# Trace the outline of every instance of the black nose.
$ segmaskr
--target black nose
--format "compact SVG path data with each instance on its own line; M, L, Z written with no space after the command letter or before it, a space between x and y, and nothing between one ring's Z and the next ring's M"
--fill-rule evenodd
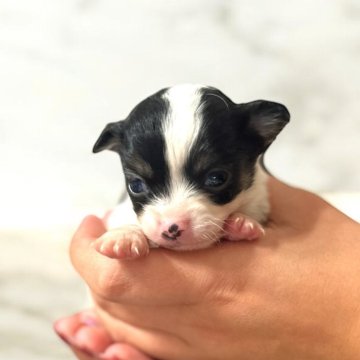
M175 223L171 225L168 229L169 233L173 234L178 232L179 228L179 226Z
M165 231L161 234L164 239L169 240L175 240L179 237L180 237L183 231L184 230L180 230L178 225L175 223L170 226L169 225L168 231Z

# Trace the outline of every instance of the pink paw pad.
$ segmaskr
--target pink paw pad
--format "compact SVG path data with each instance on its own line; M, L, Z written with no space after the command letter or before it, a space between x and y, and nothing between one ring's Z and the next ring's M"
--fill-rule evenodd
M149 251L149 246L148 241L140 227L136 225L128 225L120 228L111 230L107 232L93 243L93 245L98 252L111 258L120 259L126 259L135 258L147 255Z

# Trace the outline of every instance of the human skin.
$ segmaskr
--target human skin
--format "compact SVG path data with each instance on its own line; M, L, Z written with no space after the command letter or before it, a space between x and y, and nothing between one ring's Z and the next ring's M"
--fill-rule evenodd
M349 218L313 194L290 187L270 177L269 184L271 212L265 236L254 242L225 242L219 246L204 250L182 253L158 249L152 250L146 258L132 261L120 261L106 258L95 251L90 244L105 231L101 221L94 217L86 218L71 242L71 256L73 264L92 291L96 314L89 313L90 325L80 319L81 314L62 320L55 326L62 337L71 342L79 359L90 359L79 348L104 354L103 358L111 359L109 352L113 351L113 358L139 360L152 358L171 360L213 359L302 360L351 360L360 359L360 225Z

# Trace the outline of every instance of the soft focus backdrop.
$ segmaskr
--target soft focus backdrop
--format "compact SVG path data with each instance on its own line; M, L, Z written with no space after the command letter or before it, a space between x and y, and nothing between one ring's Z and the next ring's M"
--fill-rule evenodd
M106 123L124 118L134 105L148 95L163 87L182 82L202 83L218 87L237 103L262 98L282 102L289 108L293 119L267 154L266 161L271 171L289 182L320 193L331 193L343 203L354 198L360 190L359 147L360 125L360 2L356 0L271 0L151 0L0 0L0 230L2 250L0 254L0 359L69 359L70 355L51 332L51 323L54 318L78 309L82 305L83 289L68 263L66 252L69 238L83 214L102 211L114 205L122 185L120 166L116 155L111 153L91 155L92 145Z

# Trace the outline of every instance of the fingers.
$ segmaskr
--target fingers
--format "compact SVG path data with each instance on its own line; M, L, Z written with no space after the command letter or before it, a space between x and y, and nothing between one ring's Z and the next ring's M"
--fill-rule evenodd
M74 267L88 284L92 279L91 273L101 270L102 266L106 265L105 257L96 252L91 245L97 239L107 231L102 220L95 216L91 215L85 217L72 238L70 245L70 257Z
M84 311L63 319L58 320L54 325L55 332L65 341L80 360L96 359L107 360L150 360L152 359L129 344L121 343L114 343L110 336L98 320L95 314L91 311Z
M59 336L75 350L80 351L88 355L103 353L107 348L113 342L110 336L101 325L93 312L87 311L85 312L78 313L69 317L58 320L54 325L54 329Z
M79 269L78 262L82 260L81 250L89 247L92 242L93 242L99 237L106 232L105 226L101 219L93 215L88 215L90 216L85 217L76 231L70 244L70 256L73 263L76 269Z
M74 235L74 239L75 238L88 242L93 240L99 237L104 233L106 232L106 229L104 224L102 220L99 218L93 215L88 215L90 216L85 217L78 228Z
M101 359L105 360L109 359L110 360L149 360L153 359L151 358L134 347L128 344L122 343L115 343L111 345L101 354Z

